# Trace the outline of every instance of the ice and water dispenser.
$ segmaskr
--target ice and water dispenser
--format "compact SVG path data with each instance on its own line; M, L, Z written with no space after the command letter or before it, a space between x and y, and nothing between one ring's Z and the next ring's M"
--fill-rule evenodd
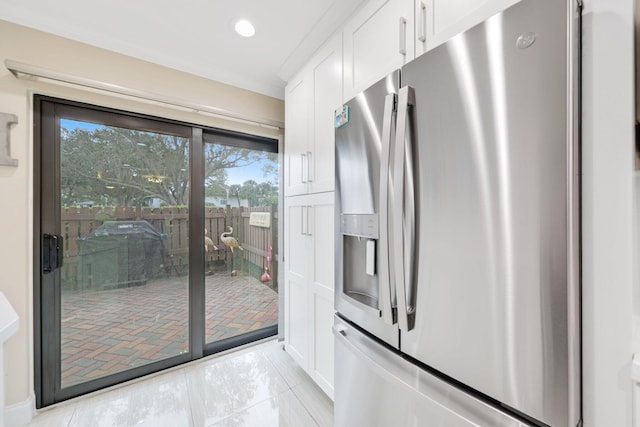
M375 309L379 307L379 287L377 271L378 221L378 214L341 214L340 221L340 228L343 248L342 257L343 293L361 303Z

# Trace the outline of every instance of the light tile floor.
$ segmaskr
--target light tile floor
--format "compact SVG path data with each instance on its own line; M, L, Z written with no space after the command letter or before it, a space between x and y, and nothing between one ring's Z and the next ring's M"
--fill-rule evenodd
M261 427L282 426L333 426L333 403L313 382L282 348L282 344L272 340L219 356L215 356L101 392L60 404L53 408L40 411L30 425L42 427L131 426L175 427L182 426L257 426Z

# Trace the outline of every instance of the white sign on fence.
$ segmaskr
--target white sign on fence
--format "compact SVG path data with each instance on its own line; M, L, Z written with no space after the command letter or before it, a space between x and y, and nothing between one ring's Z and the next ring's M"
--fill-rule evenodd
M249 225L254 226L265 228L270 228L271 223L270 212L250 212Z

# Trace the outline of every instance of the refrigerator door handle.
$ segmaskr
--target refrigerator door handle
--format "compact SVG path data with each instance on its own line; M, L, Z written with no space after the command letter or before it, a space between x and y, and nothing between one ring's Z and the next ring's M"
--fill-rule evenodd
M410 124L409 119L409 108L415 105L414 89L408 85L400 89L398 99L398 109L394 150L393 184L394 204L395 211L393 217L393 269L395 273L395 282L399 325L402 330L407 331L412 330L414 325L415 309L411 302L414 295L415 229L415 212L414 179L411 143L411 133L407 134L407 128Z
M379 255L378 270L379 274L378 278L379 282L379 301L381 316L384 322L388 324L396 324L396 311L394 305L394 296L392 292L392 284L390 272L389 243L389 217L388 213L389 201L389 190L390 160L391 141L392 137L395 133L395 116L397 95L392 93L385 97L380 159L381 165L379 204L379 229L380 233L379 238Z

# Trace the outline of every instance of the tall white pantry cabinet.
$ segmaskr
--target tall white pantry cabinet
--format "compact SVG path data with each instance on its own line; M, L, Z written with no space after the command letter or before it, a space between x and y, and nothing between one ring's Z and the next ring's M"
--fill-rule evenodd
M461 32L514 4L520 0L367 0L288 82L285 92L284 190L285 196L285 260L284 313L285 349L328 395L333 399L333 338L332 334L334 287L334 233L335 213L334 209L335 167L334 112L345 102L392 71Z
M289 82L285 92L285 203L285 303L285 349L329 396L333 398L333 338L332 333L334 297L334 130L333 123L334 111L342 105L342 38L340 33L329 40Z

